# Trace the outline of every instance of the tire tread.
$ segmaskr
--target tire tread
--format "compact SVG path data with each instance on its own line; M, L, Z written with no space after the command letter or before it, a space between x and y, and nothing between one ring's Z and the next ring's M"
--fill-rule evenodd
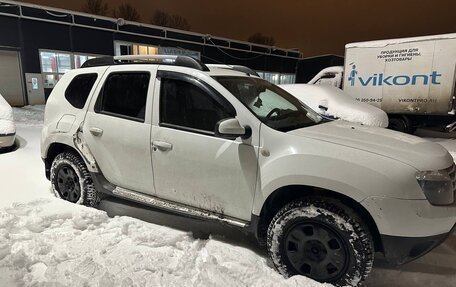
M278 238L274 230L283 226L286 215L297 209L303 209L313 206L337 216L341 218L353 228L353 232L357 237L362 250L355 250L355 252L362 252L361 259L362 262L355 262L357 274L347 274L334 282L328 282L340 286L357 286L361 285L368 275L373 267L374 255L374 248L373 241L368 228L354 211L349 207L336 200L330 198L316 197L311 197L294 201L286 205L275 214L269 225L267 236L267 246L269 254L272 259L274 265L281 274L287 277L296 275L287 268L281 257L280 253L277 248L273 247L280 243L273 241Z
M71 152L64 152L57 155L53 161L51 167L51 182L52 188L56 197L61 198L57 190L53 179L55 175L55 171L60 163L64 163L68 164L74 168L76 172L80 174L81 188L81 197L76 204L83 204L88 206L95 207L99 204L100 200L100 196L96 190L91 176L84 162L80 156L75 154Z

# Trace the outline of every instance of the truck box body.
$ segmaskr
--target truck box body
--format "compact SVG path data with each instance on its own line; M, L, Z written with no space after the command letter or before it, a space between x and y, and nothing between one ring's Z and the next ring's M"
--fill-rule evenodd
M378 107L391 114L440 115L454 114L454 106L453 99L455 92L456 42L456 34L451 34L421 37L354 43L346 45L343 90L358 100Z

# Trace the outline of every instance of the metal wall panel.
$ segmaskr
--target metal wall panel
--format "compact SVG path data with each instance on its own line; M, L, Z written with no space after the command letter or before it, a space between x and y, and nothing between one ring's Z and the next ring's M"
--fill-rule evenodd
M0 93L10 105L15 106L21 106L25 104L24 99L22 76L20 61L19 52L15 51L4 50L0 50Z

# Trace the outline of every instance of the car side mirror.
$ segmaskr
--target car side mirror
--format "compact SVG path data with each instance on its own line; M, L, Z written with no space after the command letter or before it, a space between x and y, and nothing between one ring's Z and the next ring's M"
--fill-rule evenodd
M247 126L246 127L242 127L237 119L233 118L227 118L229 119L224 119L217 122L215 129L215 135L222 138L233 139L240 137L243 139L248 139L251 135L251 128Z

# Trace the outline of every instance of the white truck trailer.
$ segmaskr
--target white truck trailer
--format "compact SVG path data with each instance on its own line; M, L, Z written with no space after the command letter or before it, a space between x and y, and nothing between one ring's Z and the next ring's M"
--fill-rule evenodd
M371 104L384 110L389 115L391 128L408 132L419 126L428 126L441 127L453 131L456 127L455 107L456 33L450 34L420 37L364 42L347 44L345 51L345 67L330 67L323 70L308 83L317 84L329 84L340 87L358 101Z

